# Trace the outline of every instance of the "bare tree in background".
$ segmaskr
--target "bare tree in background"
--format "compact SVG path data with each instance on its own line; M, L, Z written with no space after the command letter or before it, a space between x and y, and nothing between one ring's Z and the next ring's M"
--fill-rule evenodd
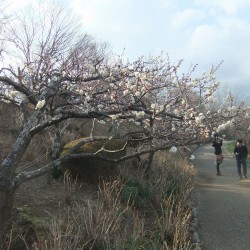
M80 34L77 22L71 16L64 12L62 7L53 6L49 6L46 10L35 12L26 12L17 17L13 17L7 21L4 17L1 20L2 26L1 35L2 39L1 56L2 56L0 74L0 100L14 103L22 107L24 119L23 129L20 133L11 151L2 162L0 172L0 215L1 227L0 232L1 244L9 223L13 201L14 184L13 179L17 167L23 155L33 136L42 130L52 126L73 116L72 112L77 112L77 104L83 102L83 93L79 93L79 86L83 86L85 83L101 78L94 72L96 66L105 60L105 45L98 46L90 36ZM90 118L89 114L84 112L83 116ZM54 128L56 136L58 131Z
M195 66L186 74L179 76L178 71L182 61L173 66L165 55L146 59L142 57L134 62L124 61L121 57L107 58L105 46L96 44L91 37L80 33L77 23L59 7L49 6L47 9L25 13L13 19L4 29L3 40L6 45L2 55L0 74L0 100L7 102L12 102L22 107L24 118L24 124L12 148L1 163L0 174L0 245L3 244L4 238L10 226L14 191L24 182L48 173L54 167L59 166L65 161L76 158L85 157L97 157L107 161L120 162L144 154L150 153L149 162L156 151L169 149L173 146L184 145L206 141L213 129L212 122L218 121L219 114L215 113L211 114L207 112L214 92L219 88L214 75L218 67L213 67L208 73L204 73L198 78L192 79L191 75L195 69ZM64 155L55 157L47 164L35 170L16 174L16 170L25 152L33 137L43 131L51 130L55 132L55 139L61 136L56 134L59 125L72 118L83 119L89 119L104 123L108 122L112 123L111 131L112 136L103 136L99 137L91 135L72 148ZM135 133L131 131L120 131L122 123L139 127L140 137L135 140L142 142L140 148L131 154L114 160L94 153L82 153L76 154L75 151L84 144L105 138L108 140L122 138L125 142L125 147L134 137ZM106 151L105 146L99 151ZM243 111L239 108L237 115ZM229 116L223 120L230 120Z

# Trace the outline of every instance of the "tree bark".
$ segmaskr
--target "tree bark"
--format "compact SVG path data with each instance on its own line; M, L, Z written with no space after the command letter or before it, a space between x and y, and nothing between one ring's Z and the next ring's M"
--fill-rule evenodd
M60 154L61 144L61 134L59 129L59 124L57 124L55 125L56 129L55 136L51 152L51 157L52 161L54 161L59 158ZM53 177L56 178L53 176L53 172L56 177L56 173L58 170L57 166L54 166L52 170L48 173L47 184L49 184L50 186Z
M9 232L11 227L12 221L13 202L14 200L14 189L10 183L8 183L0 182L0 223L1 221L0 228L0 249L2 249L4 243L6 238L7 233Z
M151 168L155 152L156 151L151 151L153 152L150 152L145 165L145 177L148 178L151 170L153 168Z

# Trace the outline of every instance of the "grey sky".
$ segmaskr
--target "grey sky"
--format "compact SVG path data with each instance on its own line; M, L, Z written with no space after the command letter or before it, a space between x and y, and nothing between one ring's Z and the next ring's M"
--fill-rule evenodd
M173 0L146 0L142 1L136 0L70 0L70 6L76 14L80 16L85 29L97 39L101 41L106 41L110 43L111 47L115 53L121 54L125 47L125 57L131 59L135 59L139 56L144 55L157 55L163 50L169 54L171 60L175 62L180 59L184 59L183 68L188 68L190 64L199 64L197 70L204 71L209 70L212 64L217 65L223 60L224 61L217 74L218 79L225 85L227 85L233 89L243 87L250 92L250 54L249 50L250 32L250 1L246 0L183 0L179 1Z
M250 54L249 50L250 32L250 0L244 0L170 0L76 0L58 0L69 7L72 13L76 15L81 21L85 31L94 37L97 41L109 43L112 51L117 54L122 54L125 48L125 57L133 60L140 56L156 55L163 51L169 55L170 59L173 63L181 59L184 59L182 71L184 71L192 64L198 64L197 73L209 70L211 66L219 64L222 60L224 61L217 73L217 78L224 86L226 85L233 90L236 88L241 90L244 86L244 92L250 92ZM7 2L12 3L12 9L24 8L26 5L35 3L39 0L7 0ZM42 4L47 0L40 0Z

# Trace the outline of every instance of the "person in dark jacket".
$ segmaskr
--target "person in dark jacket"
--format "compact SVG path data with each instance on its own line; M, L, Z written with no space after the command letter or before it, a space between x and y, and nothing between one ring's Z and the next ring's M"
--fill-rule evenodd
M236 143L236 145L234 151L234 155L236 156L236 160L238 172L240 179L245 178L247 178L247 168L246 161L248 154L248 150L246 146L243 143L242 139L238 139ZM241 169L241 165L243 168L243 176L241 170Z
M222 140L218 135L216 132L214 135L213 143L212 145L215 149L215 158L217 174L218 176L222 176L222 174L220 170L220 165L223 161L222 149L221 150L222 144Z

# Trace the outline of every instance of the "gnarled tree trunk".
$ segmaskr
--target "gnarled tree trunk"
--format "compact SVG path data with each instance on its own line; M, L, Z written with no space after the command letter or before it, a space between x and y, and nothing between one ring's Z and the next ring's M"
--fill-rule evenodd
M10 183L7 183L1 180L0 185L0 232L0 249L2 249L2 245L3 245L6 238L6 236L9 231L11 227L12 219L13 204L14 198L14 189Z
M34 134L31 133L31 129L38 123L39 117L39 113L34 113L30 118L30 120L25 124L23 129L20 133L18 137L13 145L12 149L8 155L4 159L1 165L0 172L0 247L3 243L6 235L9 231L12 221L12 216L14 196L14 192L17 187L14 184L13 180L15 176L15 172L18 165L31 139Z

